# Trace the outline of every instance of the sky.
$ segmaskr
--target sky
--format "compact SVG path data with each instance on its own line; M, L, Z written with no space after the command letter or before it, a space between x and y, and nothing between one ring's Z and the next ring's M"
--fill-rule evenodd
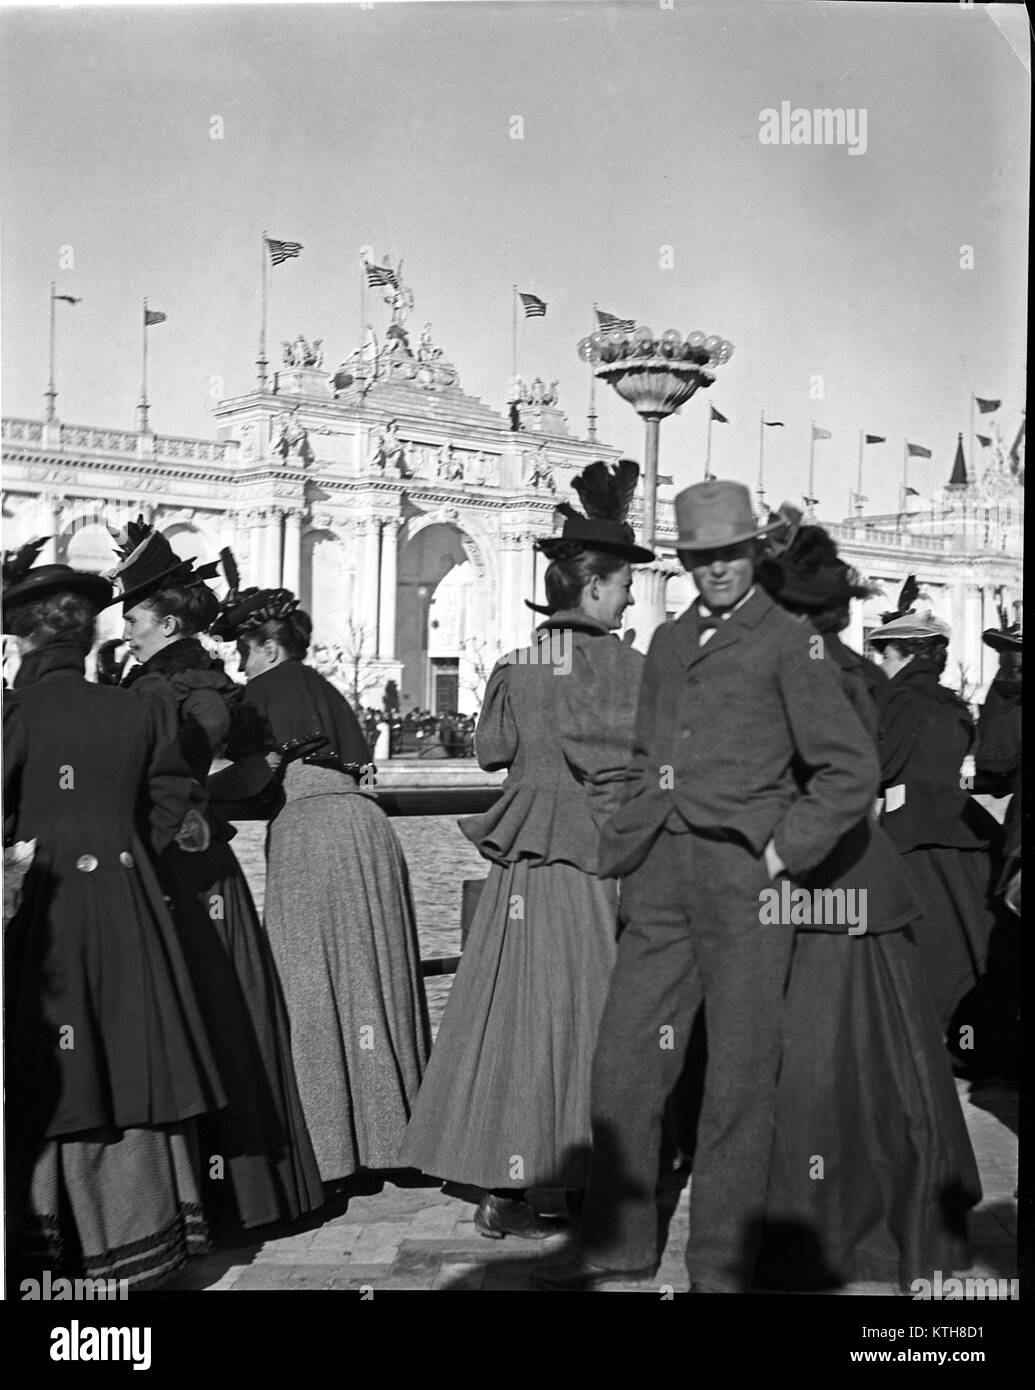
M467 392L504 411L512 366L512 284L547 301L547 317L520 322L518 372L558 381L572 432L584 435L589 379L575 346L593 328L592 305L654 328L722 334L736 349L714 383L662 426L660 470L682 487L703 477L709 398L731 423L712 427L712 472L756 484L760 412L786 426L766 431L766 488L771 504L806 491L811 421L833 437L814 446L819 515L831 521L847 515L861 429L888 439L865 450L867 512L895 510L905 439L932 449L932 462L911 462L909 482L924 494L947 481L959 430L969 446L970 395L1002 399L1001 431L1009 444L1020 421L1025 391L1030 90L1027 23L1022 6L641 0L618 3L379 3L369 4L0 7L0 394L4 414L41 419L47 378L49 282L83 302L57 305L57 415L70 423L133 429L141 374L141 299L168 317L149 333L151 426L160 433L214 436L213 398L252 389L260 315L261 233L304 244L302 255L270 270L269 356L276 365L282 338L324 338L327 364L341 362L360 340L360 248L400 259L416 300L411 327L428 322ZM789 106L866 112L866 147L762 143L762 111ZM643 460L643 427L633 409L600 385L598 437ZM370 295L366 315L383 334L389 310Z

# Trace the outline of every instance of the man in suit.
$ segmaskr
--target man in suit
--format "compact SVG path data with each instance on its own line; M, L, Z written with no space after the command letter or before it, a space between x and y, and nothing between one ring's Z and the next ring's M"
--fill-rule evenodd
M656 1188L662 1112L679 1074L697 1008L704 1002L708 1061L693 1169L691 1229L686 1259L693 1291L738 1292L750 1289L766 1190L779 1053L780 1014L794 927L760 923L760 893L783 872L796 880L820 863L870 808L880 773L872 743L843 694L838 673L805 628L780 609L753 579L759 534L746 487L717 479L687 488L675 500L680 559L693 574L700 596L678 620L658 628L646 660L625 799L602 837L602 873L624 876L618 958L599 1034L593 1073L593 1164L583 1212L578 1253L564 1264L543 1269L534 1282L547 1289L585 1289L619 1277L649 1278L657 1266ZM798 789L791 763L811 772L804 793Z

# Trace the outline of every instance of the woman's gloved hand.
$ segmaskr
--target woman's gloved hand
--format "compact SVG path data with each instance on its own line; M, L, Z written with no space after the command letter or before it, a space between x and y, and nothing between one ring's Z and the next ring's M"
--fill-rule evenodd
M192 808L187 812L182 825L175 838L175 842L182 851L189 853L203 852L209 848L211 837L210 829L205 818L199 810Z
M120 661L115 652L126 645L119 639L109 639L99 646L96 653L96 667L97 683L105 685L118 685L129 658L128 648Z

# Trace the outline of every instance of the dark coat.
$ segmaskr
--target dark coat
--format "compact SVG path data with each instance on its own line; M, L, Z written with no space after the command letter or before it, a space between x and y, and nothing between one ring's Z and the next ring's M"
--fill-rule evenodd
M120 689L86 683L82 654L55 644L30 654L19 669L15 691L5 696L4 741L5 841L38 839L36 856L25 882L23 901L7 932L8 1075L10 1112L29 1135L56 1137L104 1126L131 1128L181 1121L222 1105L225 1100L178 941L148 854L169 846L190 804L191 780L163 708Z
M1003 824L1005 839L1003 846L1004 876L1011 876L1021 852L1021 804L1022 702L1020 681L997 675L988 693L979 718L977 742L975 791L997 797L1011 796Z
M974 724L966 704L953 691L940 684L938 667L928 658L914 657L891 678L881 698L880 722L881 792L886 801L881 823L900 852L905 853L924 846L966 849L984 849L999 832L996 823L961 784L961 765L974 743Z
M701 648L697 601L677 620L659 627L652 642L642 680L633 750L623 804L605 831L602 846L603 871L612 876L628 872L642 862L653 839L674 810L691 826L742 839L760 856L771 837L790 875L800 877L821 862L868 810L876 789L879 768L870 741L842 691L837 669L830 661L813 659L814 638L758 587ZM791 765L796 757L809 769L808 789L801 793Z

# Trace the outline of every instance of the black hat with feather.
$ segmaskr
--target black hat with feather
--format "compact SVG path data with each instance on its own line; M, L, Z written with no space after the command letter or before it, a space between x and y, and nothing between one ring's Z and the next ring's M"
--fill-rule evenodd
M299 608L299 600L287 589L264 589L254 586L241 590L239 569L232 551L225 547L220 553L224 573L229 587L216 618L209 629L210 635L222 641L239 641L268 621L286 617Z
M3 587L2 606L4 615L17 606L40 599L57 592L72 592L90 601L100 611L111 599L112 587L108 580L99 575L77 570L65 564L35 564L41 550L49 538L42 538L23 545L16 551L5 552L3 560Z
M145 522L141 515L134 521L129 522L123 537L117 537L117 552L121 559L111 576L122 584L121 592L110 602L121 603L126 611L161 589L173 586L193 587L217 576L219 567L217 562L210 562L195 569L195 557L181 559L173 550L167 538Z
M856 572L839 557L837 544L823 527L815 524L801 525L801 512L785 502L774 520L783 523L770 539L770 554L755 568L758 581L781 606L806 612L817 613L847 605L851 600L870 596L873 591L871 587L861 582Z

